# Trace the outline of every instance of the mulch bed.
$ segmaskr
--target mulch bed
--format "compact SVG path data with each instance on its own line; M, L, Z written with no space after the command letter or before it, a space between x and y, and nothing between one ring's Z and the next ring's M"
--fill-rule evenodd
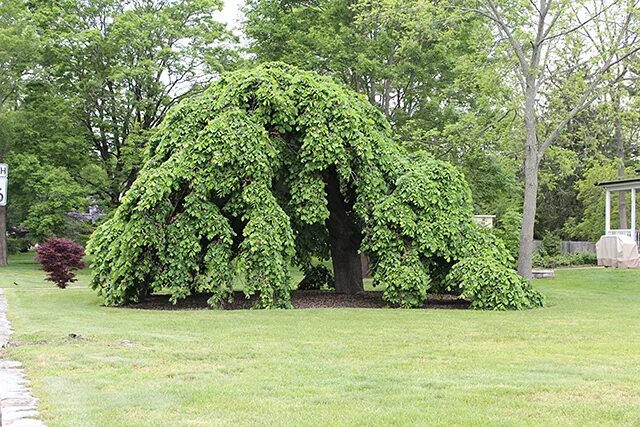
M383 300L381 291L368 291L353 295L341 294L330 291L306 291L296 290L292 292L292 306L297 309L318 308L385 308L391 306ZM193 310L209 308L207 301L211 294L195 294L179 301L174 305L169 302L169 295L150 295L142 302L129 305L129 308L163 310ZM422 308L431 309L465 309L469 306L468 302L451 295L440 295L430 294L426 302ZM257 297L253 296L248 300L242 292L234 292L234 303L224 304L224 309L232 310L249 309L254 305Z

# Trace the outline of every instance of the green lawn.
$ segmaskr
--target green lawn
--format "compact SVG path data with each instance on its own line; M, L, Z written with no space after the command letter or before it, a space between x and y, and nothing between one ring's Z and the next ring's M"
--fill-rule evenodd
M8 357L23 361L48 426L356 425L640 425L640 271L592 269L559 270L557 279L535 282L547 297L547 308L523 312L483 312L447 310L333 309L274 311L146 311L100 307L101 301L88 289L59 290L42 280L43 275L24 255L0 271L0 287L6 288L16 339L21 345L4 350ZM81 334L85 340L70 340L69 333ZM86 285L89 276L83 272L79 285ZM121 345L123 340L132 341L134 346Z

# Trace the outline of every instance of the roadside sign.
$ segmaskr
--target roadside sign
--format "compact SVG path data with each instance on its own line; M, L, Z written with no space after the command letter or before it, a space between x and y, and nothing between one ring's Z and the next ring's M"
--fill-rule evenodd
M7 202L7 192L8 170L8 165L6 164L0 163L0 206L6 206Z

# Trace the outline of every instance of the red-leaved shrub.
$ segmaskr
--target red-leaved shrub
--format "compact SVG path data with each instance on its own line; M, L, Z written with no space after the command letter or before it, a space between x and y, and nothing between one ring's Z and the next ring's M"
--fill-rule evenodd
M60 238L49 238L47 241L39 245L36 252L36 259L41 265L43 270L48 273L47 280L54 282L59 287L64 289L67 284L76 280L73 270L84 268L84 264L82 260L85 253L84 248L72 240Z

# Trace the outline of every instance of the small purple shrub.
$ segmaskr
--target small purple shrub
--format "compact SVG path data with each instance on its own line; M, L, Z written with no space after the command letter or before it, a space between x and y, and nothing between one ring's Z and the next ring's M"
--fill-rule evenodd
M38 246L36 253L36 259L41 265L43 270L48 273L47 280L54 282L60 288L64 289L68 283L76 281L74 270L84 268L84 264L82 260L85 252L82 246L71 240L53 237Z

